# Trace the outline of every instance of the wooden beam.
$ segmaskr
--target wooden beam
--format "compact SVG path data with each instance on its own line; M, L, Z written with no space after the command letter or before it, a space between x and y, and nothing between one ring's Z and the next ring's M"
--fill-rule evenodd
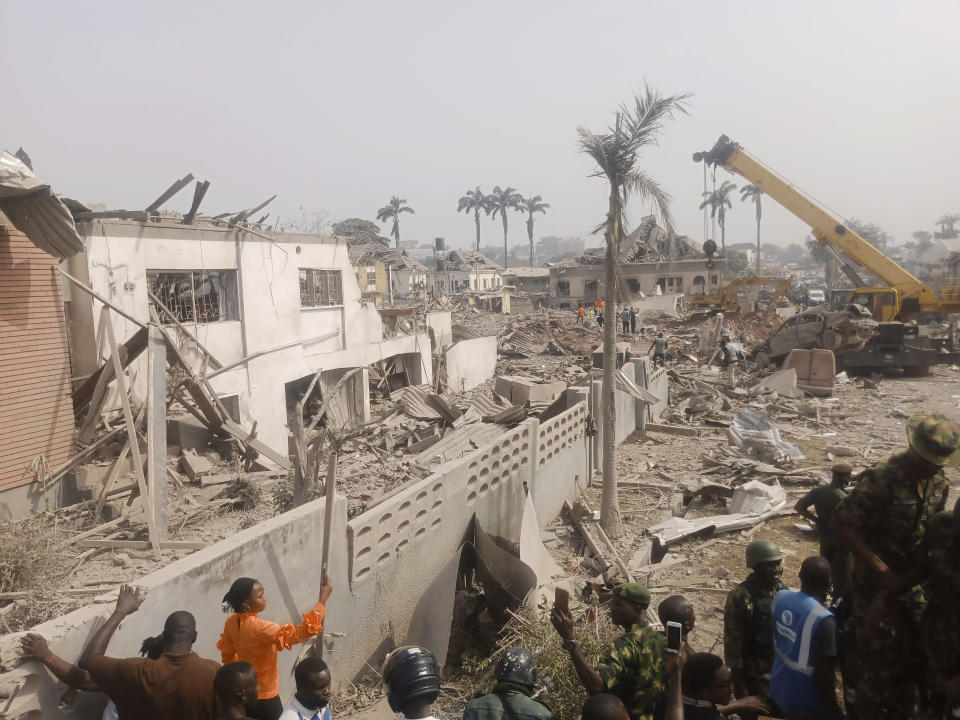
M140 454L136 428L134 423L122 367L120 365L118 349L112 323L110 320L106 326L106 333L110 346L116 376L117 390L120 396L124 418L127 428L128 438L133 459L136 477L147 517L147 521L150 540L155 556L159 559L160 554L159 545L159 539L151 505L151 501L143 471L143 462Z
M73 394L74 413L79 415L91 400L94 394L101 375L106 372L107 367L112 368L112 363L108 360L101 366L81 384ZM147 344L147 333L146 328L141 328L121 346L127 351L123 361L124 369L143 352Z
M211 364L217 369L224 367L216 358L199 340L175 315L153 292L147 289L148 296L158 308L160 308L169 319L172 320L176 327L195 343L200 350L209 358Z
M119 476L123 463L130 449L129 436L121 449L120 453L112 465L98 498L94 515L94 521L99 519L108 496L109 495L116 480ZM138 427L142 419L143 408L141 412L138 416L135 423Z
M46 479L47 483L53 482L77 467L91 456L104 445L115 438L125 429L121 426L109 432L91 445L86 448L50 473Z
M149 489L152 512L158 540L166 540L168 536L168 486L166 470L167 466L166 401L166 351L165 342L157 326L151 325L148 332L147 365L147 484Z
M138 540L95 540L87 539L79 541L76 545L82 548L119 549L149 550L153 545L150 541ZM208 541L165 541L158 544L160 549L198 550L210 546Z
M223 424L223 429L233 437L245 445L252 448L268 458L284 469L289 470L291 466L289 458L282 455L254 437L253 434L249 433L239 426L229 420L225 420Z
M111 303L98 293L82 282L72 276L61 268L58 268L59 272L76 286L102 303L118 314L137 326L141 328L146 328L146 324L135 318Z
M57 547L64 548L91 537L111 528L115 527L131 519L133 514L119 517L90 529L68 539L60 543Z

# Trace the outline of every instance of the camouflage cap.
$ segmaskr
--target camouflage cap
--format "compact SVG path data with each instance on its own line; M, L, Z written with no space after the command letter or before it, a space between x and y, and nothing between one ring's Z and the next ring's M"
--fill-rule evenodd
M614 587L612 591L614 595L629 601L642 605L649 605L651 601L651 595L648 589L639 583L632 582L630 583L624 583Z
M955 466L960 464L960 425L942 415L934 414L922 414L910 417L907 424L907 437L911 448L928 461L940 466Z

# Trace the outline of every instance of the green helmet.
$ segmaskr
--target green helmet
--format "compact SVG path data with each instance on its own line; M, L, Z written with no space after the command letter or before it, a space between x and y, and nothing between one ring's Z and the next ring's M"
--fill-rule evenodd
M761 563L778 561L782 560L784 556L777 544L770 540L766 539L758 539L749 543L746 549L746 564L747 568L752 569Z

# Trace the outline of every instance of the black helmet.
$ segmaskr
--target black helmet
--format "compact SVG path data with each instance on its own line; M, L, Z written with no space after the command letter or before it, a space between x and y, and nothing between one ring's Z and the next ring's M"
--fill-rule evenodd
M496 679L501 682L508 682L531 687L536 684L537 676L537 670L535 658L529 650L521 647L511 647L506 650L499 659L495 672Z
M400 712L400 708L409 700L431 694L436 697L440 688L440 674L437 660L433 653L425 648L417 646L404 646L392 651L386 658L383 665L382 676L388 690L388 702L393 712Z

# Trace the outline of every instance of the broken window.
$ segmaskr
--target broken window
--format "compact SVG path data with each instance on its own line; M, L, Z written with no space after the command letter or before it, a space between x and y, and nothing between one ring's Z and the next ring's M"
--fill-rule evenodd
M641 291L641 285L639 279L635 278L627 278L626 282L628 290L632 293L637 293Z
M570 285L568 281L558 281L557 286L557 290L559 294L569 294L570 290Z
M682 290L683 284L683 278L681 277L677 277L676 280L676 287L678 290Z
M172 272L147 270L147 287L179 321L204 323L239 320L236 270L201 270ZM154 307L159 316L166 320L170 318L158 307ZM151 306L155 304L151 298Z
M667 279L667 287L671 288L674 287L674 279L675 278L671 277Z
M300 268L299 275L301 307L314 307L335 306L343 304L342 276L341 270L306 269Z
M368 289L371 287L376 287L376 271L367 271L367 285Z
M585 282L585 288L587 289L596 290L598 285L598 281L594 280L590 280Z
M710 279L711 285L716 285L718 282L718 275L714 274L710 276Z

